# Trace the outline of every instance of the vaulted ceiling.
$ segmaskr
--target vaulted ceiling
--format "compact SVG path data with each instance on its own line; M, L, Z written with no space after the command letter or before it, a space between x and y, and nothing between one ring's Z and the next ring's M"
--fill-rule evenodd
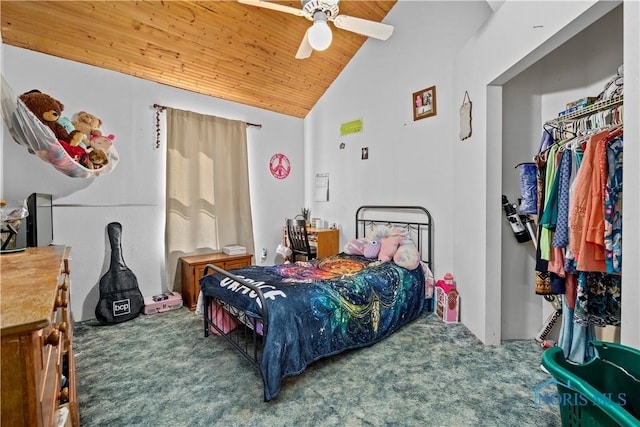
M333 43L326 51L314 52L307 60L294 59L299 44L311 22L303 17L228 1L13 1L1 0L0 5L3 43L115 71L175 87L296 117L305 117L365 41L366 37L333 27ZM397 1L344 1L340 2L340 14L381 22ZM278 3L300 9L301 1L278 1Z

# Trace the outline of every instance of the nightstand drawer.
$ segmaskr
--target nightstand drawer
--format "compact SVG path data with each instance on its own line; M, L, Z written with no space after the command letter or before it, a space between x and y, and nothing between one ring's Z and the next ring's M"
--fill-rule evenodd
M225 262L223 267L220 267L226 270L228 270L245 267L250 265L250 260L242 259L244 260L237 260Z

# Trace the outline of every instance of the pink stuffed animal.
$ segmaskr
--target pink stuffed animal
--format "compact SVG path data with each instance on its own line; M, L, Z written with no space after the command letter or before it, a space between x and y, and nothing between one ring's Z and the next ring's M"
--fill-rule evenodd
M113 140L115 139L114 135L110 135L106 136L104 135L98 135L96 136L92 136L90 139L89 147L95 149L101 149L106 154L108 154L113 144Z
M364 255L365 257L370 259L375 258L377 258L380 251L381 245L376 241L370 241L365 245L364 250Z

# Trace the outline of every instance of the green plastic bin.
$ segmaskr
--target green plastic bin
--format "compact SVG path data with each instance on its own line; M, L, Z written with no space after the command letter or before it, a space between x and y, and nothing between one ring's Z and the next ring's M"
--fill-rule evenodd
M596 357L583 364L576 364L566 360L561 347L552 347L543 353L542 364L557 381L559 407L563 426L640 426L640 350L614 343L594 341L589 344L596 349Z

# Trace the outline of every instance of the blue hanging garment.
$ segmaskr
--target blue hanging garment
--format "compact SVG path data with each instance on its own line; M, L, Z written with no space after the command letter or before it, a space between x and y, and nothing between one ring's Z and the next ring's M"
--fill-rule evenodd
M520 180L521 202L519 208L519 212L523 214L537 214L537 169L535 163L522 163L515 167L520 167Z

